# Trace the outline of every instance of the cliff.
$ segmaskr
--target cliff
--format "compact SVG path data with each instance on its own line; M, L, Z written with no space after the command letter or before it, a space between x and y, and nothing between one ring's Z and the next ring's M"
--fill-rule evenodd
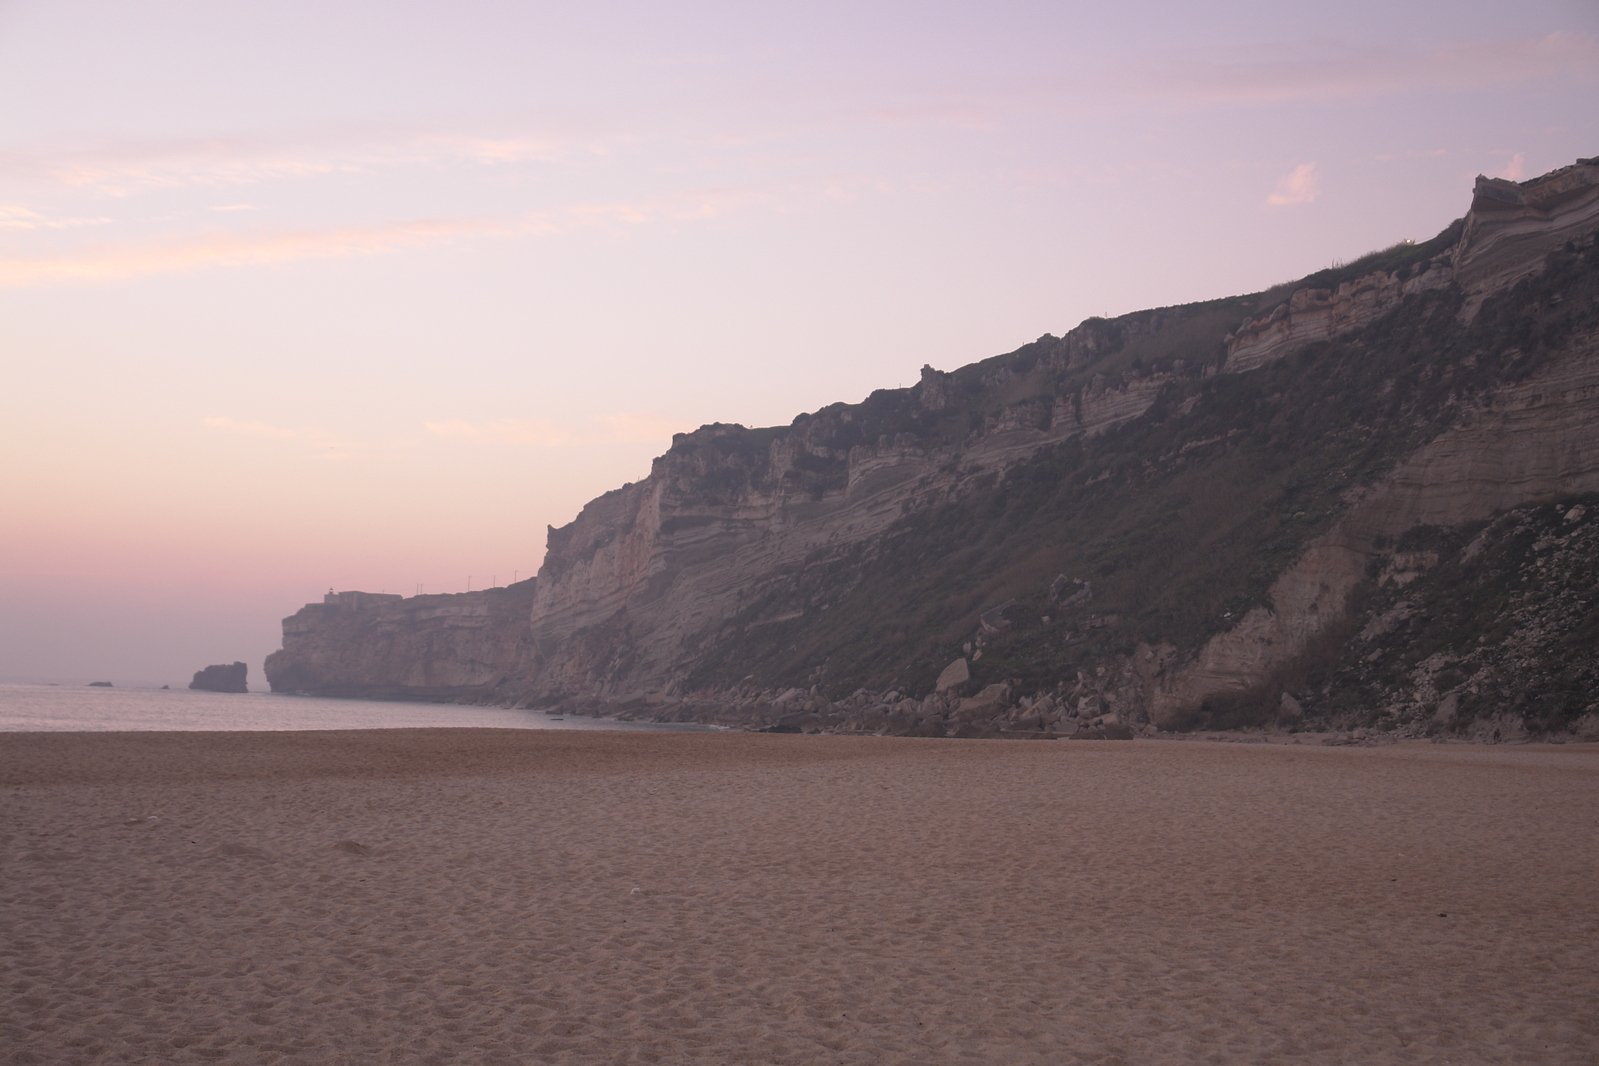
M529 643L526 621L533 583L532 579L508 586L469 593L406 597L358 592L329 592L322 603L308 605L283 622L283 647L268 657L263 667L272 691L330 696L449 701L491 701L506 697L508 680L525 677Z
M190 690L199 690L228 693L244 693L248 692L247 681L247 665L243 662L235 662L230 665L226 664L210 665L195 673L189 686Z
M546 559L519 615L487 612L461 597L421 597L336 616L312 606L285 622L285 648L267 664L274 689L491 698L756 722L952 733L995 730L1021 719L1048 731L1081 724L1186 727L1240 716L1242 707L1276 706L1307 661L1348 633L1397 542L1416 527L1465 528L1525 505L1599 491L1599 251L1599 162L1585 160L1527 183L1479 179L1468 214L1431 241L1399 245L1269 292L1100 320L946 374L926 368L918 385L828 407L772 429L714 425L677 437L646 478L593 500L570 525L549 531ZM938 674L958 658L971 674L966 686L934 690ZM475 622L445 622L452 608Z

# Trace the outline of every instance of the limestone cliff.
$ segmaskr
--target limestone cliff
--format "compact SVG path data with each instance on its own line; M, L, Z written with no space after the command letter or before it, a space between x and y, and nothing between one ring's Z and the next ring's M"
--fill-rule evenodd
M1207 641L1189 665L1170 673L1152 696L1149 717L1158 725L1179 724L1207 698L1247 691L1303 653L1313 640L1345 617L1347 601L1387 545L1418 526L1465 526L1530 502L1549 501L1599 491L1599 333L1585 332L1573 337L1544 368L1521 382L1496 390L1460 411L1454 425L1406 457L1379 482L1350 491L1347 509L1326 533L1307 542L1299 558L1273 582L1265 602L1249 611L1235 627Z
M1524 183L1479 176L1463 234L1450 259L1455 281L1468 294L1467 310L1473 312L1489 294L1501 291L1542 269L1545 258L1572 238L1592 233L1599 223L1599 159L1587 159Z
M646 478L593 500L570 525L549 531L545 565L516 603L427 596L351 610L316 604L285 622L285 650L267 664L274 689L511 699L771 723L798 715L823 725L949 733L1033 713L1038 722L1200 724L1276 686L1347 629L1396 541L1416 526L1465 527L1507 509L1599 490L1599 251L1599 162L1589 159L1524 184L1480 179L1467 215L1431 241L1399 245L1269 292L1100 320L946 374L926 367L918 384L800 416L784 428L713 425L677 437ZM969 689L1006 690L999 700L935 689L936 676L957 657L970 663Z
M677 437L646 479L594 500L569 527L551 530L530 616L537 656L529 690L542 697L581 695L606 700L632 700L654 690L680 691L700 651L728 621L781 594L796 574L882 535L918 508L959 493L965 484L992 478L1043 448L1102 434L1145 413L1171 382L1198 377L1249 299L1138 313L1112 322L1091 321L1061 338L1047 336L1021 350L946 374L924 366L920 383L907 390L879 391L859 405L833 405L776 430L714 424ZM739 625L760 627L801 616L805 605L785 601Z
M507 683L525 677L528 645L526 620L533 580L505 587L461 594L410 596L330 591L321 604L309 604L283 622L283 648L269 656L264 667L271 691L332 696L433 700L491 700L504 695Z

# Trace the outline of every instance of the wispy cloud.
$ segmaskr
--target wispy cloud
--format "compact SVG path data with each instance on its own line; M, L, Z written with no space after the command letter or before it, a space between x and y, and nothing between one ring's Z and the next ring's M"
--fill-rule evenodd
M1524 152L1516 152L1511 155L1496 176L1514 181L1523 181L1526 177L1526 165Z
M1536 37L1470 43L1423 51L1381 47L1323 46L1312 49L1302 46L1221 56L1209 53L1163 58L1158 67L1148 66L1129 75L1133 89L1204 103L1227 102L1266 104L1305 100L1385 95L1400 91L1483 88L1526 82L1568 79L1586 83L1599 82L1599 35L1565 32Z
M1319 194L1319 180L1316 162L1307 162L1298 165L1286 175L1281 178L1273 192L1269 194L1266 201L1269 206L1278 207L1306 204L1314 201Z
M257 421L241 421L225 416L210 416L202 419L202 423L206 428L246 436L278 440L311 440L321 436L320 431L308 429L279 426Z
M110 220L103 217L81 217L53 218L19 205L0 205L0 230L27 231L68 229L106 224Z
M424 137L411 142L409 149L410 157L436 162L463 159L482 164L495 164L553 160L575 153L591 155L605 154L605 147L598 141L573 142L553 137L513 135L477 136Z
M472 421L459 419L423 422L428 433L441 438L479 444L512 445L543 447L559 447L573 442L572 432L556 424L540 420L495 419L486 421Z
M794 198L830 196L830 187L797 187L691 190L673 195L602 203L578 203L512 217L419 219L315 229L212 232L193 236L90 246L46 256L0 258L0 288L72 283L99 283L207 269L271 265L318 259L339 259L388 254L470 238L542 237L598 228L626 229L651 224L707 220L754 207L773 208Z
M602 419L606 439L618 442L652 444L659 443L663 448L670 443L673 434L694 428L681 420L648 413L627 412L608 415Z
M611 443L647 444L667 448L674 434L694 427L687 420L645 412L610 413L597 419L574 419L569 422L534 419L501 418L478 420L453 418L424 421L423 429L435 438L479 445L552 448Z
M521 227L477 220L415 220L375 225L306 230L247 233L218 233L190 238L98 246L54 256L0 259L0 287L19 287L57 283L105 282L209 268L269 265L313 259L346 258L381 254L443 242L460 237L512 233Z
M336 158L319 158L266 151L264 146L250 146L234 142L201 142L192 147L161 152L134 146L98 152L88 152L37 161L38 168L61 185L119 198L143 188L170 189L203 186L243 186L278 180L303 178L359 169L354 163Z
M252 137L215 137L116 143L76 148L7 153L3 169L14 177L59 184L78 191L119 198L144 190L244 186L341 174L376 172L398 167L465 165L486 166L605 154L604 144L591 140L509 133L480 136L401 131L390 136L325 134L294 138Z
M1377 162L1390 162L1413 159L1442 158L1448 155L1448 149L1441 148L1411 149L1397 152L1379 153L1373 157Z
M354 442L317 427L293 427L252 420L239 420L226 416L208 416L201 420L202 426L208 430L260 440L274 441L297 445L306 454L322 460L349 460L360 454L371 454L375 449L371 446Z

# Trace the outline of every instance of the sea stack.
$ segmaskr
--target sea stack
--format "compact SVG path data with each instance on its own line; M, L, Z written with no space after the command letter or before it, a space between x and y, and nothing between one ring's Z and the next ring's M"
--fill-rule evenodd
M199 690L230 693L247 693L247 665L243 662L235 662L230 665L224 664L210 665L195 674L189 686L190 690Z

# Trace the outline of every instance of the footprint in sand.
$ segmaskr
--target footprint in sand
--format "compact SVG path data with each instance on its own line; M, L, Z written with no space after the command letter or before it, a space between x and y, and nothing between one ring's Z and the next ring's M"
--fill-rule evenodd
M249 859L260 861L275 861L275 856L265 850L248 845L230 842L218 846L213 853L219 857Z

